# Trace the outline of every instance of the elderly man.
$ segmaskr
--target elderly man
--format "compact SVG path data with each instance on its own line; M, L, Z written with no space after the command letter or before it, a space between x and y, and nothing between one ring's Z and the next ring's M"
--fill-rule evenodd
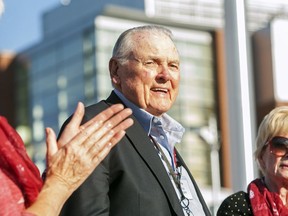
M166 28L148 25L130 29L122 33L115 44L112 57L109 63L110 75L114 89L109 97L105 100L86 108L86 119L88 120L105 108L116 103L121 103L133 110L134 125L128 129L125 136L101 164L84 183L70 198L61 214L66 216L103 215L123 216L154 215L159 216L182 215L210 215L209 211L195 182L187 167L174 146L181 141L184 129L181 125L166 114L175 101L179 90L180 72L179 54L172 38L172 33Z

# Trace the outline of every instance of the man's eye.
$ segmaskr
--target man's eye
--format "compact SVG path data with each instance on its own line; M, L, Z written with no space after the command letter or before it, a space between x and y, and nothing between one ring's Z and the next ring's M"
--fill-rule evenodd
M171 64L170 67L176 69L178 69L180 67L176 64Z

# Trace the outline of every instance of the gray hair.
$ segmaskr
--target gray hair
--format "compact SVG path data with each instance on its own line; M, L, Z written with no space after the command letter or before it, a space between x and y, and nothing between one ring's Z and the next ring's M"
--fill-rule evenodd
M172 32L168 29L164 27L155 25L145 25L143 26L135 27L127 30L122 33L117 40L115 44L113 49L112 58L118 59L120 62L124 63L127 59L130 52L133 48L134 44L132 40L130 40L132 36L136 33L143 32L148 32L152 34L163 34L167 36L173 41L174 41Z

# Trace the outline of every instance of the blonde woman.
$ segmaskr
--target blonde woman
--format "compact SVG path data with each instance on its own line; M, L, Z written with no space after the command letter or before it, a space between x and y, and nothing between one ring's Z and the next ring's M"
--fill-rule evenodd
M247 192L240 191L230 196L224 200L219 209L217 215L250 215L261 216L265 215L270 216L279 215L284 216L288 215L288 134L288 106L282 106L274 109L267 115L264 118L258 130L258 134L256 140L256 145L255 158L264 177L253 180L248 186Z

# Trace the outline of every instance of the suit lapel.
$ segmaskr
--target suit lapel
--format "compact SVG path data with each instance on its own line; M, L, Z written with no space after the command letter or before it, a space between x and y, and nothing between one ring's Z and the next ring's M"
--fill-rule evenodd
M199 200L202 205L204 211L206 215L210 216L211 215L206 203L203 198L199 188L198 187L196 182L189 170L187 166L184 161L176 149L176 156L178 164L182 166L186 169L193 184Z
M142 127L134 117L134 127L129 128L127 131L127 135L131 142L134 146L138 153L139 154L156 177L159 183L163 189L172 207L177 215L183 215L183 211L178 199L177 195L165 168L155 149L153 144Z
M176 214L183 216L183 211L176 193L174 188L169 177L165 168L155 149L153 144L150 140L143 128L134 116L132 116L134 122L133 126L127 129L126 134L127 138L130 139L131 144L133 145L138 153L145 162L151 171L156 176L157 180L163 189L166 196L169 201L171 206ZM108 103L123 103L116 95L113 91L107 100Z

